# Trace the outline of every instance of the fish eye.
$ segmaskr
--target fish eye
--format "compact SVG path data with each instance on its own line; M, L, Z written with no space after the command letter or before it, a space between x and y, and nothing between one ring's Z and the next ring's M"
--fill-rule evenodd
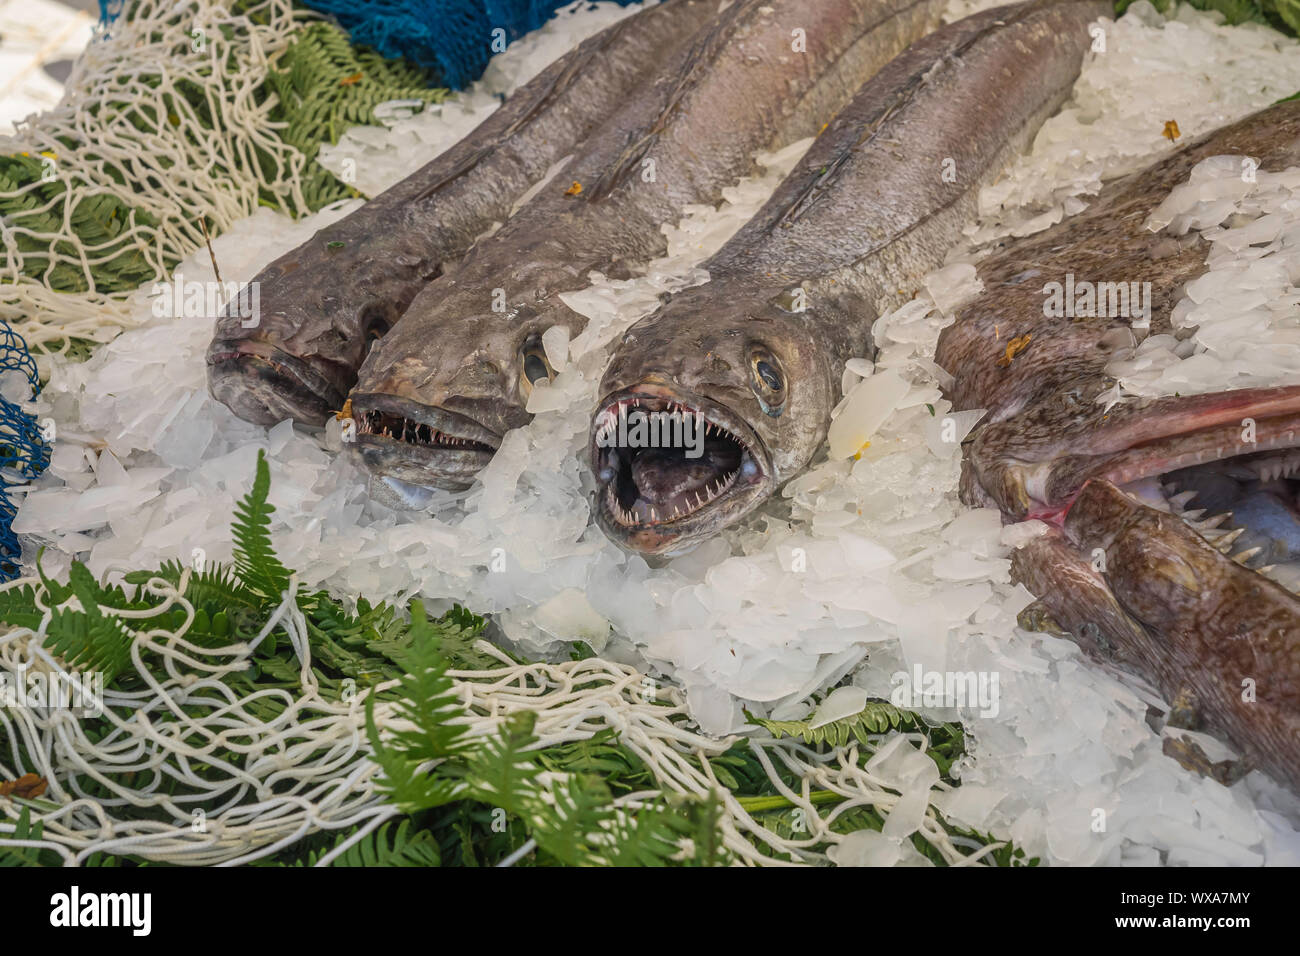
M779 360L771 351L764 347L756 345L751 348L750 361L752 387L765 413L773 417L778 417L783 409L786 396L786 381L784 371Z
M544 349L538 336L531 336L521 350L521 387L526 395L530 393L533 386L539 382L553 379L554 373L546 357Z

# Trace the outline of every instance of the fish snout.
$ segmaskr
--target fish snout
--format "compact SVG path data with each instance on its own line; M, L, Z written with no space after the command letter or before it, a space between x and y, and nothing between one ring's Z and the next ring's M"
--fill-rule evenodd
M246 421L270 426L288 417L306 426L319 426L331 413L339 410L369 350L397 319L397 308L392 297L382 298L364 285L341 284L337 293L325 293L318 287L318 271L305 268L297 261L273 263L230 298L217 319L207 357L210 393Z
M426 404L397 395L372 392L356 392L348 399L353 427L349 443L354 455L373 478L393 482L390 486L408 501L412 499L411 488L465 488L491 459L500 445L503 433L485 424L473 414L464 414L442 406Z
M332 413L342 407L346 393L337 384L338 368L319 357L301 359L261 339L247 337L240 339L214 339L207 352L209 393L243 420L269 427L289 418L304 426L320 427Z

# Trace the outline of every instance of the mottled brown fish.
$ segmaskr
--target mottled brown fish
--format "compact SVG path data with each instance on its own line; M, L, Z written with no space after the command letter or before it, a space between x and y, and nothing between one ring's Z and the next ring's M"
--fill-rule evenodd
M1205 728L1223 735L1254 765L1300 790L1300 599L1272 579L1282 568L1258 568L1262 558L1296 560L1297 536L1295 448L1300 447L1300 388L1259 388L1122 403L1109 408L1098 398L1115 384L1105 371L1112 358L1129 354L1144 330L1123 316L1048 317L1043 306L1047 287L1070 275L1096 283L1150 282L1150 334L1171 333L1170 314L1185 284L1205 272L1209 243L1194 232L1179 238L1147 228L1149 214L1205 158L1222 155L1249 156L1270 172L1300 165L1300 103L1288 101L1203 137L1148 168L1106 186L1086 210L1045 232L1013 242L977 265L985 289L941 335L936 360L956 377L951 393L956 408L989 409L966 449L961 495L968 504L997 506L1009 519L1042 518L1050 529L1014 553L1012 573L1042 600L1041 609L1098 659L1143 676ZM1005 367L998 362L1007 335L1033 336L1023 353Z
M368 349L397 320L419 290L461 258L481 233L509 216L512 205L556 163L574 150L669 57L718 14L717 0L665 0L612 25L579 45L514 93L505 104L459 143L339 222L319 231L311 240L274 261L252 280L259 284L260 313L255 324L232 309L218 319L207 357L210 392L242 418L265 426L290 418L306 426L319 426L342 405Z
M465 487L491 458L506 431L527 422L530 389L554 376L540 339L548 329L561 325L576 337L587 320L563 305L559 294L588 286L592 270L614 277L630 277L633 267L667 251L661 224L679 220L688 204L721 202L725 189L756 169L754 153L816 134L852 97L858 86L938 22L944 4L933 0L737 0L686 49L648 76L646 86L582 147L552 182L496 234L480 242L450 274L429 285L365 361L351 403L358 439L352 446L371 473L415 504L427 487Z
M846 360L870 353L870 327L881 309L900 303L943 258L975 215L979 188L995 176L1068 96L1090 43L1088 25L1110 9L1103 3L1038 0L984 12L945 27L909 48L860 90L768 202L705 266L712 279L675 296L625 333L605 374L591 432L590 457L598 483L596 514L605 533L628 548L647 553L674 553L694 545L747 515L807 464L825 440ZM639 447L619 437L618 421L632 412L686 415L706 422L703 455L682 447Z

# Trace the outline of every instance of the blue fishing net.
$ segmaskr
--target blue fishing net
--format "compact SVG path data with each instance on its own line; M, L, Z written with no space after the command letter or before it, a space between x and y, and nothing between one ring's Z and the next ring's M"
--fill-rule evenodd
M571 0L303 0L306 6L333 15L349 33L353 42L373 47L386 57L403 57L416 64L437 71L441 83L453 89L460 89L480 76L491 56L507 43L542 25L558 9ZM616 0L623 6L631 0Z
M558 9L573 0L300 0L304 6L333 16L350 35L352 43L370 46L387 58L402 57L415 64L437 72L439 84L459 90L481 76L491 56L502 47L542 25ZM111 21L121 9L124 0L99 0L102 20ZM633 0L614 0L624 7Z
M0 395L0 581L10 581L21 574L21 545L11 526L18 508L11 495L12 487L34 480L49 464L50 448L35 417L25 411L17 404ZM7 381L13 379L7 372L17 372L26 377L33 394L39 390L36 364L27 347L25 340L4 321L0 319L0 377Z

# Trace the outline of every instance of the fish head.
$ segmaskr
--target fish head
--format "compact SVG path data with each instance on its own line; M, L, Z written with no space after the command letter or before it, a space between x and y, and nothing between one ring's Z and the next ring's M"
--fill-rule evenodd
M587 321L551 297L536 303L513 305L505 312L494 312L481 293L449 294L435 284L415 299L403 317L364 362L349 404L356 427L353 452L373 477L429 488L465 489L493 457L507 431L527 424L533 416L526 410L532 391L553 381L557 374L541 341L546 330L562 325L575 335Z
M589 439L590 462L598 486L595 512L603 531L622 546L642 553L671 554L685 551L749 514L785 480L809 461L823 439L836 388L829 365L810 328L782 295L755 295L753 290L710 284L678 294L654 315L636 324L621 340L601 383L601 399L594 416Z
M1012 517L1037 517L1048 524L1043 539L1013 561L1013 577L1041 597L1056 619L1093 655L1146 676L1166 697L1195 699L1198 718L1227 737L1255 764L1300 787L1296 743L1300 738L1300 425L1300 387L1290 386L1169 397L1066 415L1067 403L1044 401L996 425L974 442L970 453L984 490ZM1259 685L1258 697L1242 698L1246 680Z
M344 220L267 266L229 302L217 320L207 355L209 392L244 420L269 426L289 418L302 425L320 427L331 414L341 409L367 351L386 333L419 287L439 275L440 267L399 235L388 240L353 234L360 228Z

